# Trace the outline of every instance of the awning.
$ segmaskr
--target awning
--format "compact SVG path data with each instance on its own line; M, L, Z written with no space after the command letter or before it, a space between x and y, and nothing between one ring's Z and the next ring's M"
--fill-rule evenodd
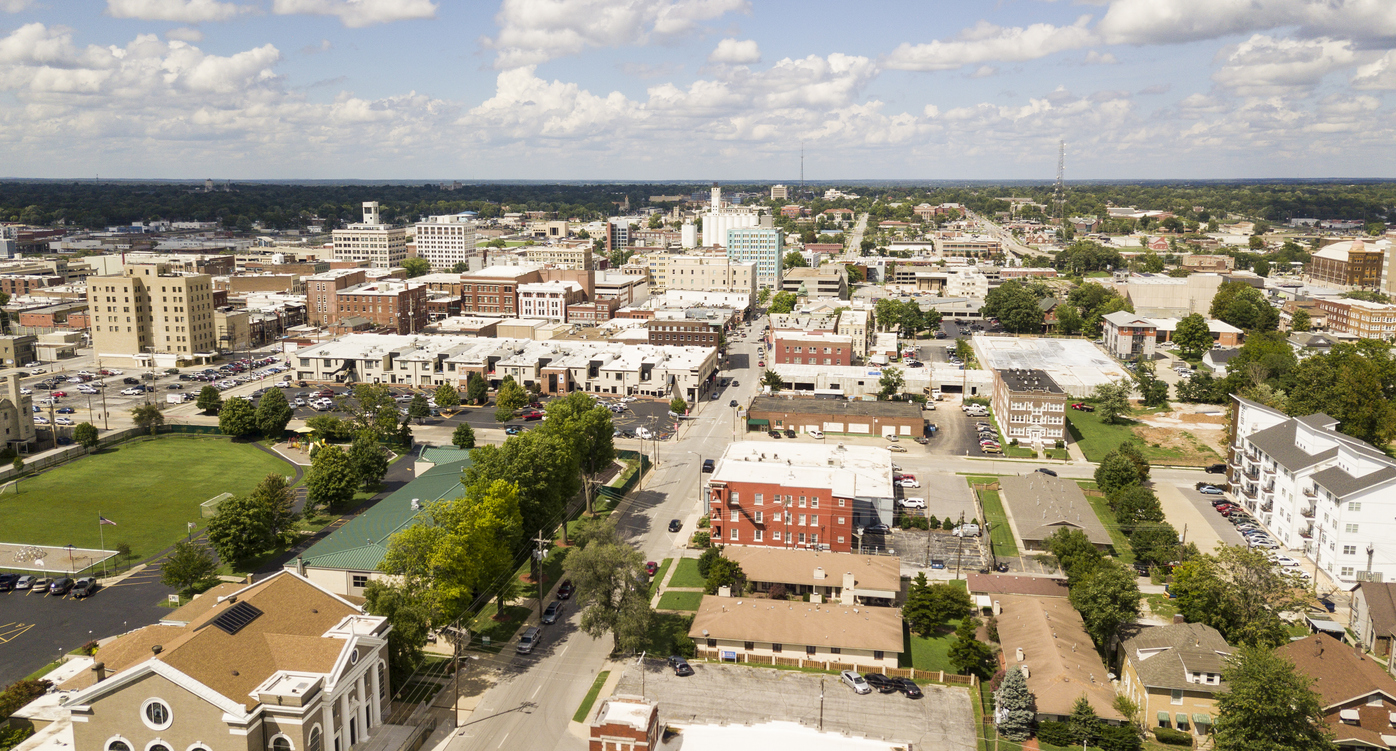
M1176 713L1176 721L1179 728L1186 728L1189 724L1189 719L1187 713Z
M769 426L770 423L768 419L757 419L753 418L747 420L748 426Z
M1170 713L1167 711L1158 711L1158 721L1161 726L1167 726L1171 723Z
M1192 718L1194 723L1199 726L1208 726L1212 725L1210 715L1203 713L1193 713Z

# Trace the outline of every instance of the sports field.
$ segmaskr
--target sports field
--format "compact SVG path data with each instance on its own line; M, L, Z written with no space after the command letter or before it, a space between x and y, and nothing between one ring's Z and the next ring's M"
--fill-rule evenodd
M103 527L105 548L113 551L120 542L129 545L136 561L153 555L186 535L188 521L200 529L208 522L200 517L199 504L221 493L246 494L269 473L294 474L290 465L247 443L236 443L224 438L171 436L121 444L18 482L18 494L11 489L0 495L0 542L99 548L98 513L117 524Z

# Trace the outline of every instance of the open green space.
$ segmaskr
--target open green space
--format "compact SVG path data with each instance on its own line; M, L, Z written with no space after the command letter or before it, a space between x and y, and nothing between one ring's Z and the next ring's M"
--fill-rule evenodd
M706 581L699 573L697 558L683 558L678 561L673 575L669 583L669 588L702 588L706 586Z
M187 535L189 521L199 530L208 522L200 515L200 504L222 493L247 494L268 474L294 475L290 464L258 449L255 445L214 437L168 436L124 443L18 481L18 493L0 494L0 518L5 519L0 541L44 545L98 548L103 541L109 551L122 542L130 546L135 561L154 555ZM118 526L98 528L99 513Z
M483 607L471 624L470 628L473 636L469 649L483 652L498 653L509 639L516 633L519 626L523 624L534 610L521 606L506 606L503 617L499 620L495 620L496 604L493 600ZM487 636L490 642L487 646L484 641Z
M1175 601L1169 598L1167 594L1157 593L1144 595L1144 598L1148 603L1150 611L1157 617L1170 621L1179 611Z
M1103 422L1099 416L1100 412L1084 412L1068 410L1067 418L1068 428L1088 460L1092 462L1100 462L1105 455L1114 450L1122 443L1134 438L1132 426L1138 424L1129 419L1119 424L1108 424Z
M669 591L662 595L657 606L659 610L674 610L697 611L702 603L703 592L681 592Z
M1214 449L1193 434L1182 430L1170 431L1177 439L1178 445L1151 444L1136 432L1137 428L1146 431L1153 430L1156 436L1160 432L1126 416L1119 424L1108 424L1102 421L1099 412L1069 411L1067 417L1069 430L1088 460L1094 462L1102 461L1104 456L1124 442L1131 441L1135 443L1146 460L1153 464L1202 466L1219 460L1219 456ZM1138 409L1131 414L1147 416L1156 410Z
M1110 535L1115 556L1122 562L1131 566L1135 560L1131 545L1120 527L1113 512L1109 507L1106 496L1087 494L1086 498L1100 521ZM1077 481L1083 490L1096 490L1096 483L1092 481Z
M660 585L673 562L673 558L664 558L655 574L650 581L648 593L651 600L658 590Z
M599 693L605 682L609 678L610 671L601 671L596 678L573 717L573 721L580 723L585 722Z
M955 640L955 631L961 621L954 619L937 629L936 636L932 638L919 637L912 634L909 627L904 624L904 650L899 659L899 667L912 667L919 670L934 671L943 671L954 674L958 672L949 661L948 652Z
M694 616L690 614L655 612L651 616L649 625L643 642L638 646L637 651L645 653L653 657L662 658L674 655L692 657L694 653L694 642L688 634L693 622Z
M1019 552L1006 516L1006 512L998 492L994 489L977 491L985 517L984 521L991 525L990 534L994 552L1002 556L1018 556ZM997 482L998 478L991 476L973 476L967 478L972 488L975 483L987 484Z

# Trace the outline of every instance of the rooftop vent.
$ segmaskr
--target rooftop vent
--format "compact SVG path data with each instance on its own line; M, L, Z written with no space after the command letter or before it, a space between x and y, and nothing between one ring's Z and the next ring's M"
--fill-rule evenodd
M246 602L236 603L213 619L212 624L229 635L234 635L262 614L261 610Z

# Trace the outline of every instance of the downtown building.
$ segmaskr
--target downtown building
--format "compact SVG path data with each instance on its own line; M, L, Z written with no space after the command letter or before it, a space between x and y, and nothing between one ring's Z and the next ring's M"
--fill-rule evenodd
M1339 588L1350 590L1362 581L1396 581L1396 467L1396 461L1369 444L1336 431L1340 421L1321 413L1296 418L1233 394L1236 403L1231 430L1233 437L1228 465L1229 490L1234 500L1244 506L1285 549L1302 551L1311 564L1328 576Z
M450 270L458 263L467 262L478 257L476 247L475 212L463 212L456 214L431 216L424 222L420 222L415 225L414 243L417 257L427 261L433 270Z
M858 551L863 527L892 522L895 495L891 454L881 447L745 441L729 444L710 478L707 490L713 544L823 550L841 552Z
M171 274L163 265L127 265L119 275L87 277L87 286L94 354L98 360L124 360L133 364L150 362L167 367L211 358L219 345L220 335L215 321L212 280L207 274Z
M406 228L380 223L378 202L364 202L363 207L363 222L351 224L343 229L337 229L332 232L335 260L362 263L366 262L373 268L388 269L400 267L407 257Z
M784 250L784 235L781 229L758 227L730 228L726 234L725 246L728 258L736 262L751 262L755 264L757 277L757 287L780 289L782 285L782 258Z

